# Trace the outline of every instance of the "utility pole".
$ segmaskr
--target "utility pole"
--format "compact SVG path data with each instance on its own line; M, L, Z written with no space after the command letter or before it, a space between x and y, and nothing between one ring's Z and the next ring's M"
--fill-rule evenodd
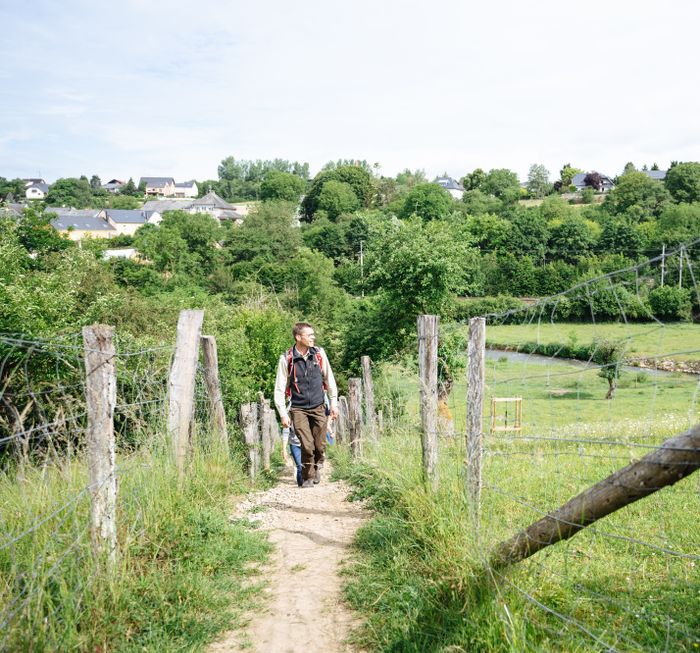
M364 278L363 255L363 240L360 240L360 257L361 279L361 295L364 299Z
M662 251L661 272L661 284L662 288L664 286L665 268L665 248L666 250L665 244L666 243L662 244Z
M683 256L684 248L685 247L681 246L679 254L679 286L678 284L679 289L682 288L682 280L683 260Z

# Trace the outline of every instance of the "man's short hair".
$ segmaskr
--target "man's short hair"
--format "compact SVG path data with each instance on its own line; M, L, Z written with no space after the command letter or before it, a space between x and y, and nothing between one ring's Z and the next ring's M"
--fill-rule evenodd
M313 329L312 325L308 323L304 322L299 322L294 325L292 332L293 337L296 338L296 336L301 334L303 330L309 328Z

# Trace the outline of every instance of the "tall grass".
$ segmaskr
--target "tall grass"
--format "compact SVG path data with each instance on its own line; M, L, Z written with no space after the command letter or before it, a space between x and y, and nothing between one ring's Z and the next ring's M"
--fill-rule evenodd
M268 545L262 535L228 519L230 494L243 492L247 487L240 460L202 445L195 449L184 483L179 483L167 447L154 445L118 459L118 560L115 572L107 575L103 563L92 556L88 523L89 501L84 455L62 458L49 465L26 466L18 477L15 468L0 475L0 504L2 508L0 547L0 651L177 651L196 649L221 630L235 625L241 614L254 600L260 584L254 581L254 565L267 557Z
M700 649L700 525L693 515L697 512L700 478L692 477L616 513L565 542L541 551L530 559L498 574L488 572L487 553L496 545L595 482L641 455L697 418L696 381L675 376L629 383L619 389L614 402L605 402L603 382L591 371L564 381L578 383L571 394L553 397L547 375L527 385L520 365L501 361L491 382L514 378L501 384L505 395L526 387L524 436L501 438L486 435L481 511L478 527L472 506L465 500L463 463L465 456L463 436L440 438L440 490L432 495L422 482L420 440L413 401L404 420L394 424L376 445L367 444L363 461L353 463L343 449L335 452L337 472L351 481L355 496L367 498L377 514L358 534L356 554L347 574L346 597L367 618L356 639L370 650L399 652L440 651L693 651ZM465 419L461 400L452 403L459 434ZM465 397L463 384L452 391L456 398Z

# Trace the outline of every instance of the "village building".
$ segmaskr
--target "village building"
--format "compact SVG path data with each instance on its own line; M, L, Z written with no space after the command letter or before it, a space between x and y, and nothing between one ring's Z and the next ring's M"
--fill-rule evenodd
M139 181L139 187L143 184L145 184L145 191L146 195L155 196L171 197L175 195L175 182L173 177L141 177Z
M145 224L159 224L162 219L161 214L156 211L116 209L105 209L105 217L107 221L116 231L118 235L127 235L131 236L135 234L138 228Z
M455 200L461 200L464 193L464 187L451 177L448 176L438 177L432 182L446 189Z
M178 198L196 198L199 192L197 184L195 180L191 180L185 182L175 183L174 196Z

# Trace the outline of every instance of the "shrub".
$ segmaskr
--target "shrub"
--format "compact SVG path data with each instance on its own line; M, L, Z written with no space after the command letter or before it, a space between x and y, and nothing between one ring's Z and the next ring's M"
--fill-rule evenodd
M648 301L653 314L660 319L683 320L689 320L691 317L691 304L690 291L684 288L679 288L672 286L660 286L652 290L649 294Z

